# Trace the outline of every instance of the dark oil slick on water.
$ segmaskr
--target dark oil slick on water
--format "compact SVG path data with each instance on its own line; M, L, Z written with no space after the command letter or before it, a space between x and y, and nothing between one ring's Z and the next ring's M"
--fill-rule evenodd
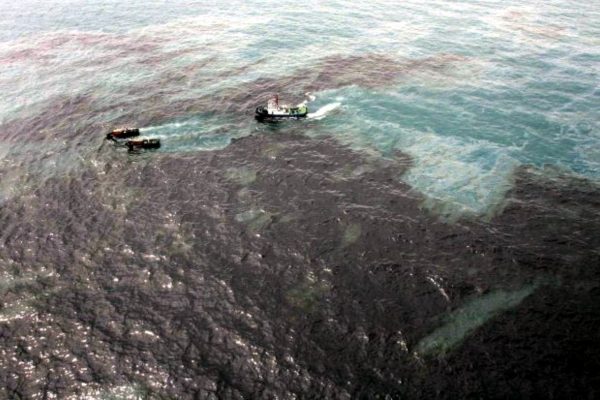
M1 209L3 270L16 278L2 289L2 305L20 304L22 316L0 324L2 398L66 398L87 393L108 393L123 385L148 398L352 397L386 395L414 398L584 396L596 393L599 381L593 371L598 367L599 265L598 188L588 182L557 175L553 180L535 170L521 169L503 212L488 223L465 221L455 224L444 223L420 209L420 195L397 179L397 174L411 165L409 158L399 153L387 160L368 159L328 139L309 139L297 133L280 132L278 136L257 135L236 141L221 151L172 156L157 153L148 158L111 157L102 169L49 179L31 192L5 202ZM445 323L444 314L467 307L473 299L507 295L527 288L522 300L508 310L499 309L444 352L421 342Z

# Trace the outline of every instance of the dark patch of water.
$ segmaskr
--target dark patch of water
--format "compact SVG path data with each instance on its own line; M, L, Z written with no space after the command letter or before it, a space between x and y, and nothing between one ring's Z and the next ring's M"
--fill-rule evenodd
M7 201L0 210L0 220L3 227L0 272L9 278L1 288L0 353L0 396L14 399L54 393L60 398L132 384L152 397L202 398L319 397L339 398L384 396L418 398L531 396L589 397L598 391L599 383L590 371L597 370L599 357L588 357L583 350L598 348L599 216L598 188L588 181L526 169L520 170L503 212L489 222L463 220L451 225L421 210L422 196L397 178L410 166L410 159L399 153L387 160L365 158L330 139L309 139L283 130L276 136L258 136L237 140L224 150L192 154L155 154L152 158L129 157L104 160L104 171L82 171L76 176L48 179L39 188ZM529 286L535 289L512 311L497 311L443 355L414 353L421 341L446 323L444 317L495 291L515 291Z

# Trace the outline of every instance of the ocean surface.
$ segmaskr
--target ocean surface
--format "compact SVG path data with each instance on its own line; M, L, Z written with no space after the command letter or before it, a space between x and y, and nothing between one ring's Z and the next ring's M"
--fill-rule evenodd
M26 0L0 3L0 399L233 399L378 398L383 399L600 398L600 111L600 3L596 1L384 1L148 1ZM261 124L253 119L254 109L276 92L289 105L305 101L311 113L305 120ZM161 138L161 149L132 152L104 139L108 131L119 126L139 126L144 137Z

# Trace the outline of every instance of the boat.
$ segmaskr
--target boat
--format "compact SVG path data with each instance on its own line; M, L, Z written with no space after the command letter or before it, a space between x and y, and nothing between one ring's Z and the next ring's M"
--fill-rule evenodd
M126 128L121 128L115 129L106 134L108 135L105 137L110 140L123 139L131 138L132 137L139 136L140 132L139 128L134 128L124 127Z
M259 121L272 121L290 119L296 119L305 118L308 113L308 107L304 104L295 107L291 107L287 105L280 105L278 95L276 95L267 102L267 107L261 106L257 107L255 113L255 118Z
M127 140L126 145L130 151L142 149L153 149L160 148L161 144L159 139L150 138L152 139Z

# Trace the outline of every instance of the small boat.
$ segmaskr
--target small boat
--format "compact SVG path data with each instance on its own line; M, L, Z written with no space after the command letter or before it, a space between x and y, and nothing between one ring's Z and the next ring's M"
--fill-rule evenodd
M159 139L141 139L137 140L127 140L126 145L130 151L142 149L153 149L160 148L161 144Z
M110 140L120 139L124 139L132 137L139 136L140 132L139 128L131 128L125 127L127 128L121 128L115 129L111 131L107 134L106 138Z
M302 104L296 107L291 107L287 105L280 105L278 95L276 95L268 101L266 109L263 105L256 108L255 117L258 121L271 121L289 119L296 119L305 118L308 113L308 109L306 105Z

